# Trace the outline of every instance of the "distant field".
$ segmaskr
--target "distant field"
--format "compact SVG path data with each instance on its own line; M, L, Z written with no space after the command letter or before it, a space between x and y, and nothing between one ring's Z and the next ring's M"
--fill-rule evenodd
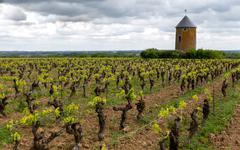
M49 56L54 57L132 57L139 56L141 51L139 50L133 50L127 51L129 50L119 51L116 50L112 51L0 51L0 57L51 57Z

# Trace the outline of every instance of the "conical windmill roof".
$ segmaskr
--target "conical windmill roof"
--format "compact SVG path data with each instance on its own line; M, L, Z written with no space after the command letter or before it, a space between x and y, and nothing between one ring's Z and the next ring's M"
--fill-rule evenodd
M197 26L190 20L188 16L184 16L184 18L180 21L176 27L177 28L182 28L187 27L196 28Z

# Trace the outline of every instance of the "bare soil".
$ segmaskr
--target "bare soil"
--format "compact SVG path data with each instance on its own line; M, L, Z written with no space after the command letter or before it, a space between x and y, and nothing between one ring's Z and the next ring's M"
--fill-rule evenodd
M232 119L229 124L226 130L221 133L222 134L216 135L211 134L211 139L216 149L221 150L239 150L240 148L240 105L238 105L236 109Z
M140 150L150 150L159 149L158 142L158 135L157 135L152 131L151 127L146 127L144 129L132 136L131 137L120 140L120 143L113 149L120 150L126 150L124 149L131 150L137 149ZM206 94L202 93L198 95L199 99L199 101L198 102L191 100L187 101L187 106L183 111L183 116L188 116L190 119L190 113L198 106L202 105L205 95ZM219 80L217 80L213 82L216 94L219 93L221 85L221 81L220 83ZM166 120L162 119L158 121L160 122L160 124ZM208 85L206 85L207 88L211 89L212 86ZM178 109L176 114L180 113Z
M119 131L119 123L121 114L112 110L112 108L108 108L104 111L107 116L106 125L106 135L105 142L109 150L113 149L116 150L132 150L136 149L141 150L152 150L158 147L157 143L158 136L153 132L149 126L144 127L143 124L139 124L136 118L137 112L135 108L131 110L128 114L127 123L127 129L124 134L124 131ZM83 146L82 144L83 149L96 149L100 144L97 139L98 125L97 115L91 115L88 117L83 119L81 123L83 128L84 133L83 142ZM146 106L146 113L151 113L151 107L154 105L159 105L180 96L179 87L178 85L173 85L163 89L159 92L155 93L145 96ZM74 144L73 137L65 133L59 137L52 142L50 146L50 150L71 150ZM30 128L23 128L22 131L23 135L22 140L19 146L20 150L25 150L29 149L32 145L32 134ZM199 104L203 101L204 94L200 94L202 95L198 95L200 100L197 104L188 104L183 113L191 114L189 113L196 107L192 107ZM112 144L112 137L113 132L117 132L117 134L123 134L123 138L117 139L118 140L116 145ZM221 83L217 80L212 83L215 85L215 89L220 89ZM58 129L59 125L56 123L49 126L49 129L54 130ZM11 148L10 144L3 149L6 150L12 149ZM17 114L14 118L19 117ZM9 118L13 118L10 115ZM124 135L128 134L128 136Z

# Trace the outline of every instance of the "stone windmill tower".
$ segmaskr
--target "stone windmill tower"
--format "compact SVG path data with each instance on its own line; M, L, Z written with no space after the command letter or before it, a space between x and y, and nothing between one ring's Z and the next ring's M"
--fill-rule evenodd
M195 24L191 21L187 15L185 15L181 21L180 21L176 27L176 38L175 49L177 50L186 51L192 49L196 49L196 30L197 28ZM185 11L186 13L186 10Z

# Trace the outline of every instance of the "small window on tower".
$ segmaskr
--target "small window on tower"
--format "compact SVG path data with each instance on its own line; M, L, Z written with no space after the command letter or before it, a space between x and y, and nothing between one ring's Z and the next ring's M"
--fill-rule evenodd
M181 36L178 36L178 38L179 44L182 40Z
M188 30L186 29L188 28L184 28L184 31Z

